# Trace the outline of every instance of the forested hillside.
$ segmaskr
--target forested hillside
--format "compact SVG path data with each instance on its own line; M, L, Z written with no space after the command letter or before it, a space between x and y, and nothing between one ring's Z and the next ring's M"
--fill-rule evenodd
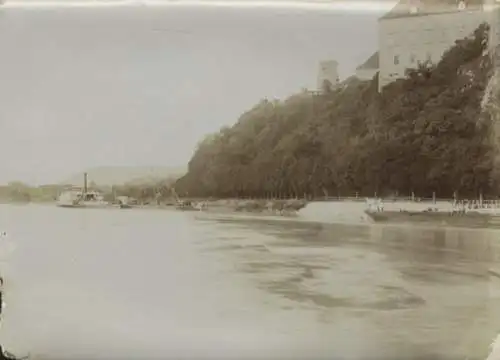
M347 79L340 88L317 95L304 92L278 102L264 100L242 115L233 127L225 128L201 141L189 164L188 173L175 184L178 193L192 196L251 197L322 195L351 195L358 191L360 195L372 196L376 192L381 195L414 193L418 196L430 196L434 190L439 197L451 196L455 190L462 196L475 196L481 191L485 194L497 193L497 181L492 171L497 149L491 136L492 123L490 115L482 110L481 101L493 68L489 57L485 52L488 27L482 24L468 39L457 40L455 46L448 50L438 65L426 64L408 72L408 77L390 84L379 95L376 78L369 82Z

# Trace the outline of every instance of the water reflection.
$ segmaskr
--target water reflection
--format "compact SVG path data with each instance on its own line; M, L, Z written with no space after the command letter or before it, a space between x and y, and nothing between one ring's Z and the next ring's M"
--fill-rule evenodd
M264 235L271 235L260 246L234 249L232 255L238 271L251 277L258 288L277 298L288 300L283 307L291 309L304 308L315 312L320 322L337 326L341 319L359 320L370 334L381 344L415 355L422 352L408 349L419 343L432 353L461 358L467 353L470 358L482 358L494 334L500 330L499 301L491 296L492 280L486 270L496 265L500 255L499 233L492 231L440 228L424 228L370 225L349 226L345 225L293 223L247 220L232 221L232 226L239 225L241 229L250 228Z
M309 358L393 359L416 358L484 359L490 340L500 330L500 293L494 298L492 289L500 287L487 276L485 270L498 260L497 232L357 225L332 225L263 220L200 221L196 214L170 211L83 212L38 207L0 208L1 214L18 245L10 262L12 279L6 301L8 305L0 335L5 346L19 353L47 354L47 358L97 358L104 353L112 357L143 358L152 353L161 357L219 358L222 353L251 358Z

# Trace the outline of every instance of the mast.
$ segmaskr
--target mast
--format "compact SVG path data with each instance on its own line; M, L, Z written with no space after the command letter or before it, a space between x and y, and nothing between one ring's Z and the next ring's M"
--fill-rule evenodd
M84 193L87 193L88 189L88 183L87 185L88 175L86 171L84 174Z

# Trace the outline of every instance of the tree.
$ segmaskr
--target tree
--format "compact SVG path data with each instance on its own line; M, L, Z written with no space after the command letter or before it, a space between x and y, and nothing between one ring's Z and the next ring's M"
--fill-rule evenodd
M334 88L325 83L324 93L319 96L311 96L301 93L279 102L262 101L241 116L234 125L208 137L201 142L189 163L189 172L175 183L175 187L180 194L188 193L192 196L243 197L272 197L336 194L372 196L376 192L381 195L397 193L430 196L435 191L441 196L451 196L455 189L464 195L476 196L479 191L493 192L500 176L494 170L500 163L499 148L500 136L491 136L494 122L483 111L483 98L492 74L492 64L485 52L488 27L482 24L469 38L459 40L444 55L441 61L435 65L425 64L408 71L407 76L388 85L378 94L377 78L365 82L352 77Z

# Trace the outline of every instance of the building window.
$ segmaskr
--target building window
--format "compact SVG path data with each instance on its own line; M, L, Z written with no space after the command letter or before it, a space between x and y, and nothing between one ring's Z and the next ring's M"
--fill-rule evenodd
M393 59L394 65L399 65L400 61L399 60L399 55L395 55Z

